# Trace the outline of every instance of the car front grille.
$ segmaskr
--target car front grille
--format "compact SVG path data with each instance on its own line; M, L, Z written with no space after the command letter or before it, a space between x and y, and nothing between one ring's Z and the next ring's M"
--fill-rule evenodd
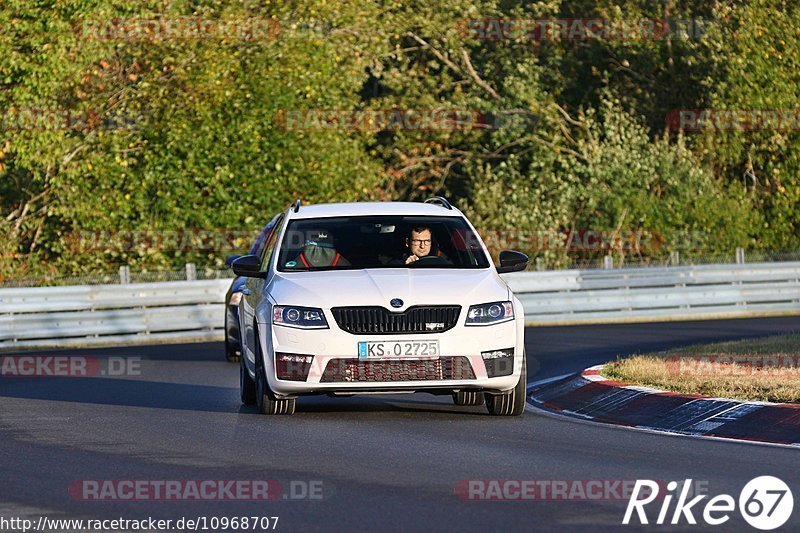
M367 361L348 359L333 359L329 361L320 380L321 383L340 382L372 382L462 380L476 379L468 357L458 356L456 357L444 357L434 360L389 360Z
M364 334L373 335L405 333L423 334L444 332L454 327L458 319L461 310L461 306L419 306L411 307L403 312L392 312L385 308L376 306L374 307L344 307L332 308L332 313L336 322L341 329L352 334Z

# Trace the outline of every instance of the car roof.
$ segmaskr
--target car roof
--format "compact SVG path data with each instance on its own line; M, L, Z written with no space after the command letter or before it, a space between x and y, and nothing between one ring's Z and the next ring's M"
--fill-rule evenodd
M450 209L432 203L412 202L356 202L352 203L341 203L302 205L297 213L293 207L288 210L289 218L296 219L347 216L392 215L421 216L451 216L463 217L463 213L454 207Z

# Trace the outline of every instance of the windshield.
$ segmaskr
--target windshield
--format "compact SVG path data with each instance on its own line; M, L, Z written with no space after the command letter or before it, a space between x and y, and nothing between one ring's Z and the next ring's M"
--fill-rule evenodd
M479 238L462 217L381 216L359 216L294 220L289 223L281 244L278 259L278 271L291 271L379 268L436 268L467 269L486 268L491 265L481 246Z

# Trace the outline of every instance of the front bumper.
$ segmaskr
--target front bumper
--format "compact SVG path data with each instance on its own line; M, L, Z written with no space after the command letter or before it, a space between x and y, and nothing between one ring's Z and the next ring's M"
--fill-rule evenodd
M492 392L503 392L511 390L517 385L522 367L524 318L520 316L516 320L490 326L466 327L461 320L453 329L442 333L426 334L357 335L344 332L329 318L330 329L316 330L305 330L259 323L259 332L269 386L276 394L290 396L305 394L363 392L462 390L480 390ZM378 359L358 360L358 342L379 341L438 341L440 356L436 357L389 357ZM279 379L274 354L289 354L314 357L307 369L307 378L302 381ZM490 378L481 353L513 348L513 371L507 375ZM377 375L381 381L373 381L368 378ZM403 372L410 367L411 373ZM403 379L390 380L394 377Z

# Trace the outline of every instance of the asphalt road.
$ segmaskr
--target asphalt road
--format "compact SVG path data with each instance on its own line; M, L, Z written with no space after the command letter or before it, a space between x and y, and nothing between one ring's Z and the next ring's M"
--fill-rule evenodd
M248 516L279 516L276 531L509 531L639 529L620 526L627 500L615 499L615 482L647 478L664 482L691 478L711 495L730 494L736 499L747 480L763 475L780 476L800 499L800 450L743 443L664 436L553 416L530 410L519 418L493 418L482 408L457 408L447 397L404 395L343 398L300 398L295 417L265 417L238 402L238 366L224 361L221 343L40 352L36 355L87 355L90 368L108 369L109 358L134 366L119 376L0 378L0 525L3 518L143 519L149 517L167 519ZM800 330L800 319L788 318L601 326L528 328L529 382L560 375L629 354L685 344ZM119 480L138 480L152 487L156 481L185 480L267 480L281 483L276 501L89 500L77 487L92 487L87 480L119 488ZM611 489L608 501L582 500L579 493L546 501L473 501L460 498L454 490L471 480L565 481L573 491L580 481L598 480ZM720 531L753 531L735 511ZM699 530L683 521L678 528L648 526L652 529ZM798 529L800 510L796 510L786 527ZM655 520L661 500L648 507L649 520ZM702 522L702 501L694 516ZM8 523L0 531L15 531ZM310 490L315 498L302 497Z

